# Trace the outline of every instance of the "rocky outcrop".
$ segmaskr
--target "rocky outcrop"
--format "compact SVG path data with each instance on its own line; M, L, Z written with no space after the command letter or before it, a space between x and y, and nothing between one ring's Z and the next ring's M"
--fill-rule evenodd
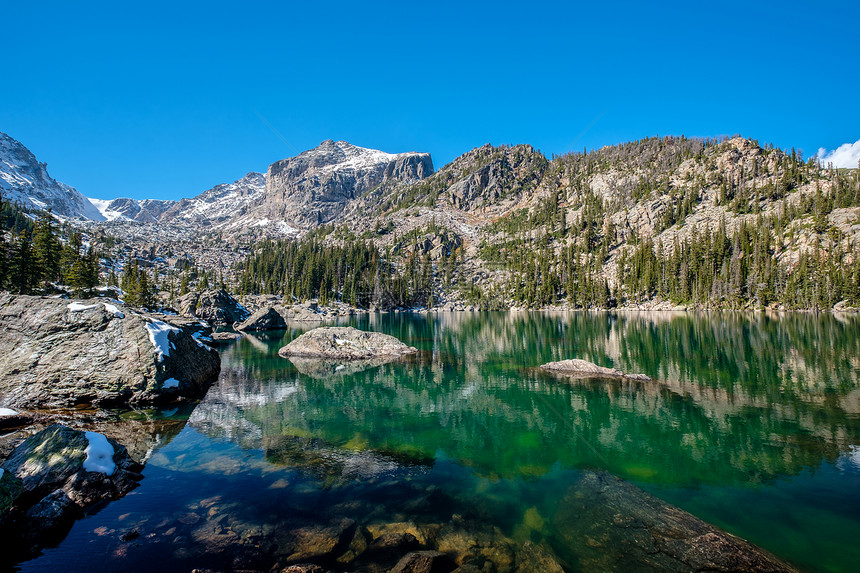
M231 325L246 319L252 314L223 289L205 291L200 293L189 293L179 298L179 313L183 315L197 317L213 325Z
M21 540L6 547L16 547L25 554L34 551L48 538L64 534L84 509L102 501L119 498L135 488L141 477L142 466L133 460L123 446L101 434L74 430L56 423L30 437L14 450L0 470L0 527L6 530L4 540L10 535Z
M270 165L267 173L265 198L262 208L267 217L280 221L286 221L296 227L308 228L329 222L343 212L348 203L370 190L389 180L404 182L420 180L434 172L429 154L423 153L392 154L358 147L344 141L335 142L327 139L316 148Z
M234 324L235 329L241 331L261 331L285 329L287 326L283 316L270 306L259 310L250 316L249 318L242 322Z
M602 367L590 362L580 359L562 360L541 365L540 368L546 370L556 373L581 377L612 378L624 378L632 380L645 381L650 381L651 378L643 374L628 374L618 369Z
M154 402L202 395L221 370L219 354L198 340L211 331L199 321L182 317L145 314L98 299L80 301L0 294L0 407L23 407L64 406L86 403L98 405Z
M417 349L409 346L392 336L380 333L363 331L350 327L319 327L303 334L279 350L279 355L286 357L294 356L299 357L344 360L362 360L386 357L396 358L417 353Z

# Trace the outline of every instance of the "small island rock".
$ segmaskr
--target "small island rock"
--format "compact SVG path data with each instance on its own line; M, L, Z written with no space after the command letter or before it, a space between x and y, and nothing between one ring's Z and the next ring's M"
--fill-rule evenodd
M582 359L571 359L543 364L540 368L549 371L583 377L618 378L623 378L641 381L650 381L651 378L643 374L628 374L618 369L602 367Z
M419 351L415 348L409 346L392 336L380 333L363 331L350 327L319 327L303 334L279 350L279 356L288 357L294 356L344 360L363 360L382 357L396 357L414 354Z

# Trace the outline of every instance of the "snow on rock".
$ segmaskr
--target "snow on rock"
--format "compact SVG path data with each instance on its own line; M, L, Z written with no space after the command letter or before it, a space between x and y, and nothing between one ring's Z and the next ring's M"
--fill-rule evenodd
M6 408L0 408L0 417L6 417L15 416L19 415L18 412L12 409Z
M167 379L163 382L162 387L164 389L174 388L178 388L179 384L179 381L174 378L171 378Z
M171 344L168 337L170 332L178 332L179 329L159 320L153 319L145 325L149 334L149 338L157 352L159 361L163 360L164 357L170 355Z
M115 453L114 449L103 434L88 431L84 433L89 443L85 450L86 458L83 463L83 467L86 471L103 473L109 476L113 474L116 468L113 458Z
M78 312L91 309L96 308L96 304L88 305L82 304L78 302L73 302L69 304L68 303L67 308L72 312Z
M103 303L106 311L111 314L115 317L121 319L125 317L124 313L119 310L117 306L107 303Z

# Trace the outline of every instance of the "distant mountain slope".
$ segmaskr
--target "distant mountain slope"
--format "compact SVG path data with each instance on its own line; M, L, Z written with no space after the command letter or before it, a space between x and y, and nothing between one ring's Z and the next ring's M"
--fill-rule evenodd
M89 201L94 204L108 221L123 220L134 221L142 223L157 223L165 211L174 206L177 202L168 200L139 200L128 198L120 198L112 200L102 200L89 198Z
M303 152L297 156L273 163L268 169L265 198L261 206L261 211L268 218L286 221L299 228L310 228L333 221L364 193L386 184L407 184L417 182L433 173L432 161L429 154L415 152L396 154L358 147L347 142L327 140L314 149Z
M71 186L56 181L47 173L47 164L39 162L31 151L22 144L4 133L0 132L0 188L4 199L28 207L38 209L50 209L54 214L64 218L75 218L96 221L106 221L105 217L88 199Z

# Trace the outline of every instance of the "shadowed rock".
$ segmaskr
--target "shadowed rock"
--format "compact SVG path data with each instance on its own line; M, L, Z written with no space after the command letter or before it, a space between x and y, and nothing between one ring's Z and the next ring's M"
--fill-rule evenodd
M320 327L312 330L300 336L279 350L279 355L283 357L289 357L293 356L341 360L352 360L371 359L381 357L390 357L394 358L414 354L418 352L416 348L410 347L392 336L380 333L363 331L350 327Z
M287 326L283 316L271 307L265 307L257 311L244 321L233 325L235 329L241 331L257 331L278 330L285 329Z
M143 466L131 459L125 447L110 439L54 424L32 436L19 445L2 465L0 480L0 526L8 530L7 534L20 539L16 553L25 554L35 551L51 538L64 534L83 510L99 502L119 498L135 488L140 479ZM99 450L99 439L104 449Z
M546 370L556 373L581 377L625 378L633 380L646 381L650 381L651 378L643 374L628 374L618 369L602 367L590 362L580 359L562 360L541 365L540 368Z

